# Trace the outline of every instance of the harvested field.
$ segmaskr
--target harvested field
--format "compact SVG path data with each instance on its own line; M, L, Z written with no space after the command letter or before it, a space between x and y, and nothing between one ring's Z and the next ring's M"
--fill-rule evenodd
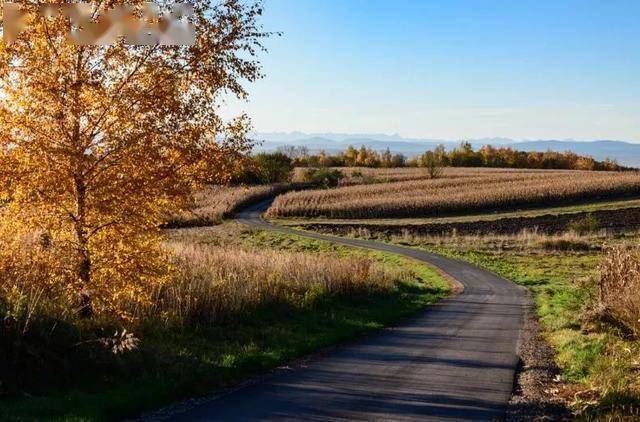
M435 179L399 181L395 182L343 187L332 189L289 193L278 197L267 213L268 217L314 217L337 218L405 218L460 214L472 212L509 209L526 206L550 206L580 201L621 198L640 194L640 173L632 172L546 171L491 169L449 169L443 178Z
M365 237L382 238L388 238L394 236L403 236L407 234L419 236L444 236L453 234L464 235L506 235L517 234L524 229L533 230L542 234L556 234L570 230L572 223L579 221L589 216L595 218L598 223L598 229L606 230L615 233L625 232L640 229L640 208L628 208L630 209L608 210L586 213L577 213L553 215L549 214L532 217L512 217L490 220L432 223L403 225L393 224L368 224L364 222L349 224L314 223L310 222L302 225L305 230L314 231L341 236L366 233Z
M387 183L417 180L430 180L429 171L425 168L404 167L402 168L379 168L357 167L331 167L330 170L337 170L344 174L344 179L340 181L340 186L346 186ZM442 178L450 178L471 177L490 173L495 174L499 174L519 172L544 172L547 170L538 170L534 169L528 170L501 168L458 168L448 167L442 169ZM299 182L303 182L303 173L309 168L303 167L299 167L294 170L293 180Z

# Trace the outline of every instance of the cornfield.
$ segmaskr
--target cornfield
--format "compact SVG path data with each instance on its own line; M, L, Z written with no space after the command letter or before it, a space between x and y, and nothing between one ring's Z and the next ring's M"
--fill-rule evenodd
M420 179L373 184L340 187L336 189L294 192L279 196L268 211L269 217L379 218L433 216L474 211L489 211L526 206L553 205L585 200L608 199L640 194L640 174L635 172L608 172L483 169L447 169L442 178L426 180Z
M426 180L431 179L428 169L407 167L401 168L379 168L357 167L333 167L329 169L339 170L344 176L341 182L341 186L347 186L367 184L386 183L416 180ZM507 169L483 168L454 168L450 167L441 169L443 177L449 178L468 177L490 173L510 173L527 171L530 172L540 172L545 170L529 170ZM299 167L294 170L293 180L297 182L303 182L302 175L307 168L303 167Z
M210 186L198 193L195 197L194 203L190 210L176 213L169 218L166 225L170 227L205 226L207 225L218 224L224 219L243 207L287 190L290 185L286 184L274 184L272 185L244 186Z

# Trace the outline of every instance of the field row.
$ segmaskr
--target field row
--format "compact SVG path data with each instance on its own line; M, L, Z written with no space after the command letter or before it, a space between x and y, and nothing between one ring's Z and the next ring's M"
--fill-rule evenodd
M427 168L378 168L356 167L336 167L329 169L340 171L343 175L340 186L362 185L432 179ZM458 168L449 167L441 169L442 178L470 177L491 174L520 173L533 173L550 172L550 170L524 169L492 168ZM298 167L294 169L293 177L293 181L298 182L303 182L303 173L309 169L302 167Z
M640 174L635 172L617 173L613 172L557 171L479 171L475 169L458 169L458 171L439 179L427 180L412 180L368 185L348 186L335 189L293 192L278 197L267 213L271 217L379 218L432 216L543 205L548 206L579 201L618 198L640 194Z

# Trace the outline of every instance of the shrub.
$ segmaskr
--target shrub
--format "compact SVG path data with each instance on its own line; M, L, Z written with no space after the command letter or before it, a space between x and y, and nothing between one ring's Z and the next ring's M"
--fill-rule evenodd
M428 151L420 156L419 163L420 166L426 168L429 178L433 179L437 179L442 175L443 171L442 162L435 153L431 151Z
M334 170L323 168L317 169L310 169L306 170L303 174L303 181L309 183L327 188L336 187L344 176L342 172L338 170Z
M254 161L258 177L261 182L267 184L285 182L289 181L293 170L292 159L288 156L279 152L274 153L262 153L258 154L254 157Z
M576 219L568 223L567 230L571 231L577 234L582 235L593 233L600 229L600 223L598 219L594 216L591 213L581 218Z
M588 242L577 240L562 238L547 238L547 239L540 240L538 244L542 249L550 251L588 251L594 249L592 245Z

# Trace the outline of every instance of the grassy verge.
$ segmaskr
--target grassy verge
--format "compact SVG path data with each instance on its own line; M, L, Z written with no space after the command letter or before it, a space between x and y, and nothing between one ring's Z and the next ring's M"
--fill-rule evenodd
M368 257L388 267L400 269L411 276L398 280L392 292L361 294L351 296L323 295L299 306L280 304L261 307L220 325L172 329L153 327L147 329L138 348L119 357L117 361L102 365L99 361L92 366L83 365L80 370L71 365L69 371L76 371L71 381L60 383L54 388L42 388L36 393L0 397L0 420L113 420L137 414L183 398L200 395L227 387L317 350L355 337L367 332L391 324L448 295L449 285L434 271L419 263L390 254L359 250L293 236L241 230L222 235L205 229L193 229L189 231L177 231L174 235L199 243L224 244L231 240L251 247L311 253L330 253L342 257Z

